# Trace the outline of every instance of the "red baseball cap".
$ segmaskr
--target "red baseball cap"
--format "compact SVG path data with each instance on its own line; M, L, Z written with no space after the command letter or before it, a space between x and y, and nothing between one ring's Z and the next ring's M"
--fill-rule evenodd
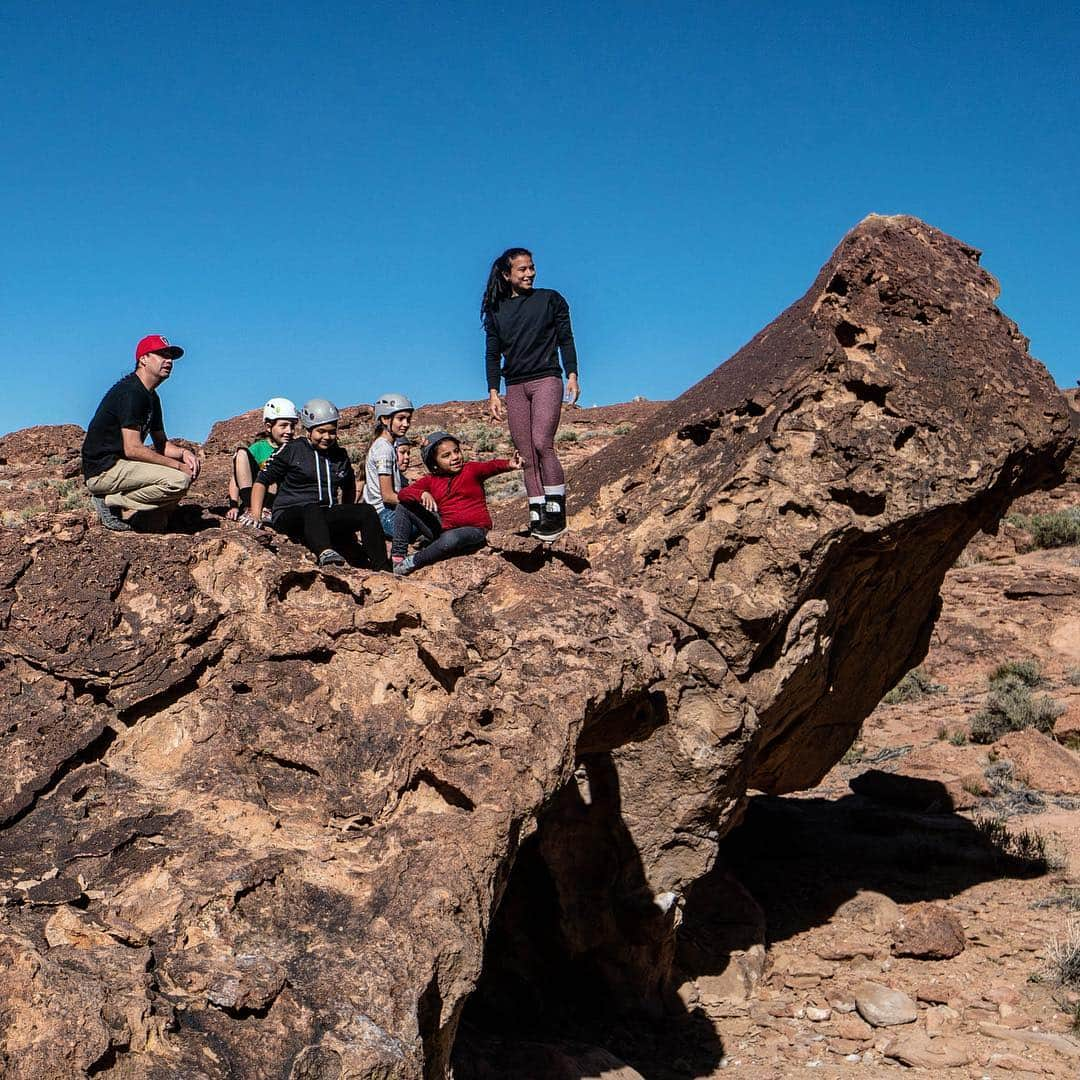
M174 360L184 355L184 350L180 346L171 345L165 337L160 335L149 335L142 338L138 343L135 350L136 363L143 356L149 353L155 353L167 356Z

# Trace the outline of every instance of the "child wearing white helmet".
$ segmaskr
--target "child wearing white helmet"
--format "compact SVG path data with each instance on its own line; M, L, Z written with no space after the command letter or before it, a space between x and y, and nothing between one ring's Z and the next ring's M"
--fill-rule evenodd
M414 408L410 399L401 393L387 393L380 396L374 404L375 437L367 453L362 501L373 506L378 514L386 537L392 539L394 535L394 514L398 501L397 494L404 482L394 441L406 436L411 424Z
M230 520L236 520L250 505L252 485L261 468L274 453L292 439L299 415L294 402L283 397L275 397L266 402L263 408L265 435L246 447L239 447L234 454L228 492L229 508L225 516ZM273 494L268 492L266 508L272 504Z
M311 399L301 409L299 418L307 436L291 440L265 462L252 487L250 513L240 520L259 529L268 487L278 485L270 523L274 528L306 544L321 565L341 565L346 561L338 548L355 540L357 532L368 565L375 570L389 569L386 546L378 516L371 505L356 502L356 477L348 455L337 441L339 410L327 399Z

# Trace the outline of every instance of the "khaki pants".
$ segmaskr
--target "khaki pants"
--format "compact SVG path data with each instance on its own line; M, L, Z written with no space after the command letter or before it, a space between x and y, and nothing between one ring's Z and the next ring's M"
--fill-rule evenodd
M172 508L179 502L191 484L191 477L179 470L151 463L119 459L111 468L85 482L91 494L104 498L105 504L112 508L135 511L147 511Z

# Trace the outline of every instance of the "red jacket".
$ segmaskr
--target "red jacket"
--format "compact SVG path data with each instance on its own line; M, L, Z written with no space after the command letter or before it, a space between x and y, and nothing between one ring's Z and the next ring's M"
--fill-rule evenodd
M418 502L423 491L429 492L436 502L440 519L444 529L468 526L490 530L493 523L487 507L483 483L488 478L513 470L514 466L505 458L481 462L469 461L464 464L461 472L453 476L430 473L398 491L398 500Z

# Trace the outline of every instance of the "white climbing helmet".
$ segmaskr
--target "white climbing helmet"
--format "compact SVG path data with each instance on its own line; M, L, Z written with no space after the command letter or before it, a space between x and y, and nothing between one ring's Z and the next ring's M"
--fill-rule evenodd
M374 420L377 424L383 416L391 416L396 413L405 411L414 412L414 407L410 399L403 394L393 393L388 393L380 396L374 403Z
M275 397L266 402L263 408L263 417L264 421L272 422L283 419L298 421L299 417L295 404L290 400L283 397Z
M310 400L301 407L300 414L300 420L304 427L309 430L323 424L339 422L340 416L339 410L333 403L326 399L317 398Z

